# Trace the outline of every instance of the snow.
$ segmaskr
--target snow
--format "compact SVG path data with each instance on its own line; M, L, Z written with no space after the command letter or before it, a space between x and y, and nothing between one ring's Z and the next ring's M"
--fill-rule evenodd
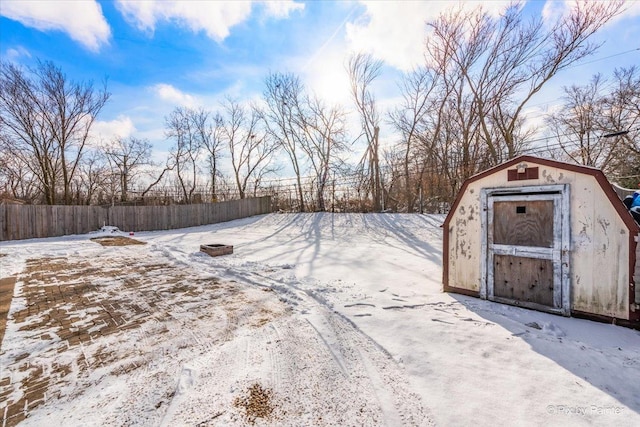
M50 383L48 393L55 396L30 412L23 425L125 425L242 425L248 422L235 400L256 381L273 391L274 418L255 420L256 425L469 425L640 425L640 332L618 326L558 316L442 292L442 216L390 214L272 214L208 226L157 232L136 232L134 237L147 245L105 248L88 240L97 235L125 234L109 229L87 235L0 243L1 277L19 274L31 259L61 257L79 262L90 258L95 266L112 272L92 282L102 291L149 310L149 301L126 285L128 280L143 284L160 299L151 317L140 317L141 325L63 351L46 352L46 346L61 345L53 328L51 342L32 336L10 317L0 353L2 367L16 381L27 373L10 370L15 358L26 351L31 366L71 365L71 372ZM201 244L233 244L234 254L212 258L198 251ZM174 293L160 280L178 271L177 283L193 290L194 298ZM17 281L11 314L25 308L21 280ZM77 325L91 325L97 313L89 308L78 312ZM128 266L138 264L151 272ZM110 363L95 364L103 358Z

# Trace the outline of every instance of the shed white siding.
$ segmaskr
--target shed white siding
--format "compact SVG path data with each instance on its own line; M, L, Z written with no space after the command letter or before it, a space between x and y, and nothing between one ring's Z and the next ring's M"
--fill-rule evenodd
M482 235L481 218L483 214L480 196L482 189L563 184L570 184L570 227L571 245L570 292L571 310L624 319L629 319L629 285L631 278L629 272L630 231L600 186L594 176L541 164L527 160L527 167L539 167L539 178L522 181L507 181L507 170L501 170L470 182L461 196L455 211L451 213L447 232L449 237L448 254L448 285L478 293L482 284L481 261L485 256Z

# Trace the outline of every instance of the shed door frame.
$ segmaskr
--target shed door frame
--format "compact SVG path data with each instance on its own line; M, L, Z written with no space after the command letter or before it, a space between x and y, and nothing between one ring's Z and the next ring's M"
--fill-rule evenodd
M481 219L481 230L483 255L481 259L481 275L480 298L517 305L525 306L568 316L570 315L570 186L566 184L556 185L490 188L483 188L480 195L482 212ZM562 230L555 234L553 247L549 249L521 246L493 245L493 204L495 200L504 201L554 200L554 230ZM554 308L515 300L507 300L494 296L493 263L493 254L515 254L530 257L554 260Z

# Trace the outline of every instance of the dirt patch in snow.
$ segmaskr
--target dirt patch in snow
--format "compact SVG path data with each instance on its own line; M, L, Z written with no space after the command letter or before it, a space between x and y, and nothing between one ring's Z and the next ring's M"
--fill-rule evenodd
M106 236L102 237L96 237L89 240L99 243L103 246L120 246L139 245L143 245L147 243L139 241L138 240L123 236Z
M253 383L248 389L245 396L241 397L237 397L234 401L234 406L245 410L246 420L249 424L254 425L257 418L269 420L274 410L272 399L273 390L269 389L265 389L259 383Z

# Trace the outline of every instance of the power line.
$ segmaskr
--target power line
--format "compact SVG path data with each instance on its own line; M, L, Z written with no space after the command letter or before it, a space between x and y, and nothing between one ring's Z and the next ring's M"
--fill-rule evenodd
M640 51L640 47L639 47L637 48L636 48L617 53L604 57L595 59L590 61L583 62L566 67L565 69L568 69L573 68L598 62L615 57L616 57L637 51Z

